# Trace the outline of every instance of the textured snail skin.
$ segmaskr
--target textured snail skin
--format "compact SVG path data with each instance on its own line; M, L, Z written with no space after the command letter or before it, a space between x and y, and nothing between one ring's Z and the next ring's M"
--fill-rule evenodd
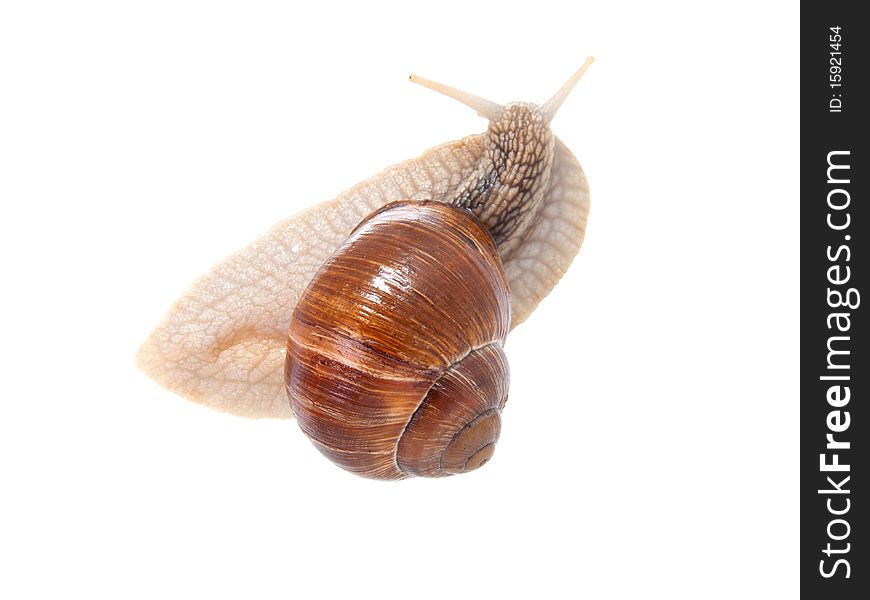
M325 261L340 247L361 220L384 205L403 199L428 200L457 204L476 212L503 250L502 261L511 292L511 329L526 319L563 276L583 242L590 202L586 176L572 152L550 131L549 123L565 96L583 72L585 65L548 101L542 104L513 103L502 106L448 88L427 83L477 110L490 121L488 131L432 148L418 157L390 167L336 196L275 225L252 244L218 263L177 300L138 351L137 363L144 372L172 391L211 408L246 417L291 417L282 378L289 323L296 302Z
M391 204L365 220L318 272L297 303L291 319L285 367L285 381L291 405L301 427L321 452L345 469L367 477L395 479L416 475L441 476L473 470L490 459L500 431L500 413L507 398L509 373L502 347L510 326L510 298L507 280L494 241L467 211L432 201Z

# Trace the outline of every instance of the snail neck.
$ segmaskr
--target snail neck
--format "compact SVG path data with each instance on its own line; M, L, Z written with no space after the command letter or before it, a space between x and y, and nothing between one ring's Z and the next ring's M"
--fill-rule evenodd
M548 187L553 156L554 139L546 119L537 112L534 105L523 103L505 105L498 118L492 120L486 133L486 149L476 168L459 186L452 204L470 210L487 229L494 240L503 258L513 249L535 217Z

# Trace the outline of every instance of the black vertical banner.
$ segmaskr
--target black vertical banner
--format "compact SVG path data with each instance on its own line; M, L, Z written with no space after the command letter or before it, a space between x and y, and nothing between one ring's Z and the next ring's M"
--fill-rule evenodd
M870 98L865 91L870 69L867 53L870 22L857 16L861 3L815 2L801 4L801 257L801 532L801 590L804 597L832 599L870 598L870 471L867 460L867 447L870 443L870 370L868 317L870 290L866 284L870 267L867 250L870 233L870 166L868 162Z

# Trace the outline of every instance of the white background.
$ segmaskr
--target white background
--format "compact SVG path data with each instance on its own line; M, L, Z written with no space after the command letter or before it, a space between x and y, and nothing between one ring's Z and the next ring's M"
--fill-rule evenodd
M0 10L0 259L3 273L0 426L0 596L7 598L532 598L793 598L798 589L798 7L789 2L522 2L334 3L176 2L5 2ZM438 143L482 131L486 123L462 105L406 82L411 71L498 101L547 99L590 53L598 59L553 122L553 129L579 157L591 182L593 204L584 248L560 284L507 342L513 381L498 451L487 467L463 477L383 483L356 478L327 463L291 422L250 421L215 413L168 393L134 369L132 356L153 325L193 279L277 221Z

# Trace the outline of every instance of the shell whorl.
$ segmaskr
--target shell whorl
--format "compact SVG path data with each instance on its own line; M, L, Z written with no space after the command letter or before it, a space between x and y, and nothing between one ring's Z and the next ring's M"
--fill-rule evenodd
M507 399L509 373L507 359L498 342L474 350L450 368L433 384L426 397L412 417L399 442L397 456L398 465L406 473L422 476L440 476L471 471L486 463L492 455L500 432L500 413Z
M499 414L506 400L509 374L502 347L510 325L509 289L495 243L470 213L441 203L405 202L389 205L365 219L340 249L320 269L296 305L291 321L285 368L285 382L292 408L300 425L318 449L343 468L368 477L395 479L416 475L442 476L474 469L489 460L500 429Z

